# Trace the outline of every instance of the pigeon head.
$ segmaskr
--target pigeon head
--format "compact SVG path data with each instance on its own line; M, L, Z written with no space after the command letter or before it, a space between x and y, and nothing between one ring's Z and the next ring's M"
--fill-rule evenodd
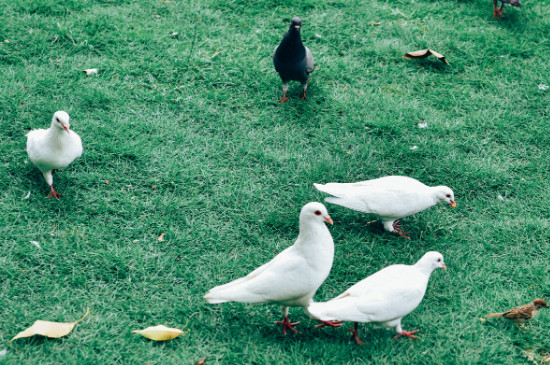
M540 309L542 307L548 307L547 302L543 299L539 299L541 298L537 299L536 298L533 302L533 305L538 309Z
M452 209L456 207L456 203L454 199L454 195L453 191L449 188L445 186L439 186L435 188L437 189L437 193L436 194L438 202L440 201L444 201L451 205Z
M303 207L300 214L300 222L305 221L317 221L321 222L325 221L331 224L333 224L331 217L330 217L326 208L322 203L316 202L310 202Z
M297 17L293 17L291 21L290 27L290 31L294 31L294 30L299 32L301 28L302 23L301 18Z
M430 251L425 254L416 264L417 267L423 268L430 273L437 268L442 268L445 270L447 269L444 260L443 255L438 252L434 251Z
M69 114L64 111L58 111L56 112L55 112L53 117L52 120L52 126L54 126L57 128L63 129L68 133L69 133L70 127L69 121L70 119Z

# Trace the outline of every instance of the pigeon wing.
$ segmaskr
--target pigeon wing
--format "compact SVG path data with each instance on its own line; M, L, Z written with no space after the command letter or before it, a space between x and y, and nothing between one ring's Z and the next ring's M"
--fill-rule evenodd
M306 53L306 71L308 75L314 71L315 67L314 60L311 52L308 47L305 47Z
M289 300L296 299L308 294L307 285L305 290L301 280L296 280L301 277L300 269L306 265L305 259L301 256L294 253L295 249L291 246L283 251L272 260L256 269L246 276L235 280L229 283L213 288L205 295L205 299L210 303L220 303L232 301L251 303L276 302L283 302Z

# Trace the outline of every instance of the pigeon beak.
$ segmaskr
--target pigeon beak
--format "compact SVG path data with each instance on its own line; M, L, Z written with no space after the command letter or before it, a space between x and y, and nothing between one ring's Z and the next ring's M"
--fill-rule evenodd
M456 208L456 203L453 199L452 201L451 199L450 204L452 208Z
M445 264L443 262L442 267L444 270L447 270L447 268Z
M62 124L64 130L68 133L70 133L69 126L65 124Z
M296 28L294 29L300 29L300 27L302 26L298 25L293 26Z
M329 224L333 225L333 221L330 216L324 216L326 217L322 217L324 218L326 222L331 223Z

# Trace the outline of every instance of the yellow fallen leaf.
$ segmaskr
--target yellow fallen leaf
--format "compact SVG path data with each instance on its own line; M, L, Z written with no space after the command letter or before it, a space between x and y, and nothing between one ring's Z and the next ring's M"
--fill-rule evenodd
M156 341L163 341L173 339L179 336L184 333L182 330L175 328L170 328L163 325L158 325L153 327L149 327L142 330L135 330L131 333L136 333L141 335L149 339Z
M411 52L406 53L403 57L407 59L424 58L425 58L433 54L436 57L446 64L449 65L449 63L442 54L439 53L430 49L426 49L422 50Z
M29 337L35 335L40 335L52 338L59 338L65 336L71 332L76 324L83 320L89 313L89 309L88 307L86 314L80 319L74 322L70 323L53 322L40 320L35 321L33 325L25 330L19 333L8 342L10 342L16 339L25 337Z
M165 233L161 233L161 234L158 238L158 240L159 242L164 241Z

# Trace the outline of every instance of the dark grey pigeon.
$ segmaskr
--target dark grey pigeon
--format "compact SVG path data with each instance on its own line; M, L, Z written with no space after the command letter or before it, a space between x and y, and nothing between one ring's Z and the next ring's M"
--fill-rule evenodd
M493 0L494 6L494 8L493 17L498 19L500 17L498 16L503 16L502 10L505 4L506 3L511 4L509 5L520 7L521 5L520 1L518 0L500 0L501 2L500 10L498 7L497 9L497 0Z
M307 99L306 95L307 83L310 74L314 69L314 62L313 57L309 49L302 44L300 32L302 23L300 17L294 17L291 21L290 28L281 42L280 45L275 48L273 58L274 65L282 80L283 84L283 95L279 101L280 104L288 100L286 96L290 80L298 81L302 83L303 89L302 99Z

